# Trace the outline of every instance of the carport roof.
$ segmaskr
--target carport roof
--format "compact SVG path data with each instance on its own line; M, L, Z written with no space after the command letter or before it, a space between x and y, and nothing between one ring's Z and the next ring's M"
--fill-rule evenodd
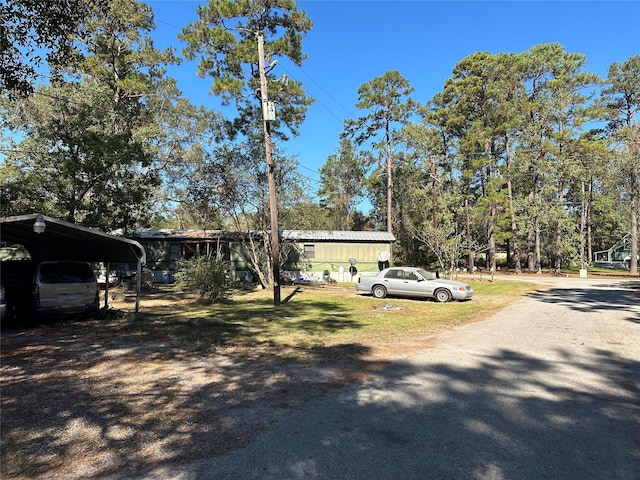
M39 214L35 213L26 215L0 218L0 240L5 243L11 243L23 245L31 254L41 260L46 259L54 259L77 260L93 262L137 263L139 260L142 264L146 263L146 253L141 244L136 241L122 237L107 234L98 230L85 227L42 215L46 227L44 232L40 234L34 232L33 225Z

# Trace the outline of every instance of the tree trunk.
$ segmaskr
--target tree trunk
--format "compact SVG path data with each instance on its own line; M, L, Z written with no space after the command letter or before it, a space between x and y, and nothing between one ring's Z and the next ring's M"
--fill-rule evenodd
M586 182L582 181L581 184L581 206L580 229L580 235L581 249L580 253L581 257L581 263L580 268L582 268L588 263L588 259L586 249L587 241L586 237L587 233L588 202L586 192Z
M466 232L468 251L468 271L473 273L474 265L474 256L472 243L471 236L470 215L469 206L469 202L467 198L465 198L465 212L466 228Z
M387 231L391 234L393 229L392 225L392 190L393 186L392 175L393 165L391 147L391 138L388 125L387 123L386 132L387 166Z
M535 221L534 224L529 226L527 233L527 268L529 272L535 272Z
M541 229L539 220L536 215L535 224L535 263L534 267L537 274L542 273L541 262Z
M437 231L438 222L437 217L437 202L436 179L436 164L435 157L432 157L431 173L432 179L432 221L434 232ZM436 243L436 249L438 248L438 244ZM437 235L436 237L436 241L437 243Z
M251 267L255 272L257 274L259 283L263 286L273 285L273 277L271 257L268 254L269 236L265 234L257 244L251 232L248 230L246 239L240 240L249 256L249 260Z
M593 259L592 231L591 212L591 207L589 210L587 217L587 262L590 263ZM591 179L589 186L589 206L593 205L593 180Z
M506 151L506 160L507 190L511 220L511 229L513 236L513 253L515 260L515 274L521 274L520 252L518 240L518 227L513 199L513 193L511 173L511 153L508 140L507 142Z
M497 206L493 198L490 205L487 223L488 255L487 262L488 267L495 271L496 244L495 242L494 233L497 221ZM495 174L491 159L491 145L487 139L484 148L488 163L486 166L486 175L483 181L483 196L485 197L493 193L493 187L491 181Z
M554 255L554 275L560 275L561 271L562 258L561 258L563 235L563 228L561 219L559 216L558 223L556 229L555 248ZM558 200L558 206L562 209L564 202L564 183L562 180L559 185Z
M640 203L637 198L633 198L631 206L631 232L630 230L631 238L630 261L630 274L633 276L638 276L638 207Z
M488 250L488 259L487 264L491 271L495 271L496 267L496 244L494 236L494 232L496 223L496 218L497 214L496 209L496 204L492 203L489 209L489 213L487 226Z
M638 167L640 156L640 139L637 134L632 140L629 145L631 156L631 166L630 199L630 217L631 225L630 232L631 236L630 263L630 274L634 276L638 276L638 225L640 205L640 176Z
M562 242L562 233L560 230L560 226L556 232L555 249L553 261L553 275L561 275L561 269L562 263L560 251Z

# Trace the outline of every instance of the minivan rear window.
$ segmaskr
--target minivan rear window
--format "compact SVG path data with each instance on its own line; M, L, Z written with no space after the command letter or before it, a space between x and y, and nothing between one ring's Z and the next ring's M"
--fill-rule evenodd
M42 263L40 266L40 273L39 278L41 283L85 283L94 281L95 278L94 273L87 264L72 262L55 262L51 263Z

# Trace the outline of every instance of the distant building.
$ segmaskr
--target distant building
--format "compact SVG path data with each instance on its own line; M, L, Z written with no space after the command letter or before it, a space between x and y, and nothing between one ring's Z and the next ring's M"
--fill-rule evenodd
M631 263L631 234L626 234L614 245L610 248L602 251L594 252L593 267L620 269L624 269L629 270Z
M363 272L376 272L390 261L394 236L387 232L310 230L283 230L280 235L281 241L281 274L283 279L291 281L356 281L358 275ZM238 278L252 270L250 258L250 245L269 241L268 232L261 231L241 232L218 230L193 230L149 229L136 231L131 237L143 245L147 253L146 268L154 272L154 281L163 281L179 268L179 261L200 254L212 255L230 262Z

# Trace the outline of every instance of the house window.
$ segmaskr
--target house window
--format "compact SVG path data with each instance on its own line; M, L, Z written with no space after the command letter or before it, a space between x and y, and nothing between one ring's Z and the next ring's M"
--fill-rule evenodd
M176 244L171 244L170 247L170 260L173 261L179 260L181 256L180 245Z
M314 259L315 257L315 245L311 244L305 244L304 247L304 256L308 259Z

